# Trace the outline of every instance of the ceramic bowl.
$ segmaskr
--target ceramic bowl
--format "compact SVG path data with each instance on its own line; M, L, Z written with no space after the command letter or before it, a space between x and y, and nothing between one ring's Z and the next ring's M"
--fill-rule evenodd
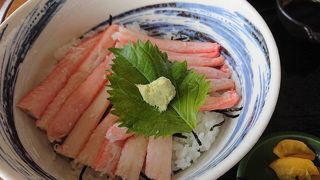
M173 178L188 179L211 179L218 178L238 162L252 147L259 138L269 121L274 109L278 96L280 81L280 66L277 48L272 35L266 24L258 13L248 2L241 0L231 2L222 0L200 0L196 1L188 0L161 0L157 1L147 0L134 1L126 0L113 1L109 0L30 0L9 17L0 27L0 89L0 176L6 179L77 179L77 175L73 174L68 160L54 154L51 144L47 140L45 134L34 127L34 120L15 107L16 102L33 87L42 80L56 62L52 56L59 47L93 29L100 28L108 24L109 15L113 15L113 23L126 24L136 22L152 35L181 34L203 41L217 41L227 50L225 54L228 63L234 71L234 77L239 79L239 90L242 96L241 105L243 109L237 119L227 121L222 127L217 139L210 150L202 155L200 159L191 167L178 174Z

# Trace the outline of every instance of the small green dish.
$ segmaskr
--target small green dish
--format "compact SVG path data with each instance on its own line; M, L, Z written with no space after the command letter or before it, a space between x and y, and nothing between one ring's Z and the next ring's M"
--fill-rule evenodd
M269 180L278 179L276 175L270 167L269 169L269 164L273 161L278 158L273 152L273 148L275 147L277 143L284 139L292 139L299 140L307 144L307 146L311 148L317 155L316 159L319 159L320 147L320 138L315 136L299 132L283 132L279 133L275 133L268 136L259 140L252 150L241 160L238 167L237 176L237 180Z

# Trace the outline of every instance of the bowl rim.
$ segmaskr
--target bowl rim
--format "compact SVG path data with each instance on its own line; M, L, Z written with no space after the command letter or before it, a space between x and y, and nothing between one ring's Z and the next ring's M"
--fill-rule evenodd
M233 166L237 163L246 155L259 139L268 124L270 120L276 105L280 89L281 74L280 65L280 60L278 50L275 41L271 32L266 23L258 12L254 8L250 3L245 0L240 0L236 2L243 6L242 8L256 15L257 22L261 23L260 24L259 29L265 31L262 33L269 51L270 67L271 73L272 75L270 79L269 90L266 99L264 107L261 112L258 124L257 122L248 132L243 139L235 149L223 160L212 169L208 170L198 178L205 179L211 179L215 174L216 178L221 176L225 173ZM8 17L5 21L0 24L0 29L4 27L7 23L13 24L17 24L19 23L18 19L21 14L27 12L33 8L40 0L29 0L21 6ZM4 176L1 178L10 179L14 179L18 177L19 173L15 172L4 163L0 163L0 175ZM167 2L190 2L192 1L186 0L167 0ZM156 3L164 3L162 0ZM203 2L211 2L206 0Z

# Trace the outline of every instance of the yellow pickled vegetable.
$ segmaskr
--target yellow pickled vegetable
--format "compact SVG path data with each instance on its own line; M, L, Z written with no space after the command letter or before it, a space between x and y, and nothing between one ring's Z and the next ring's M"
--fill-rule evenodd
M297 177L299 177L299 179L308 179L309 176L309 178L313 175L319 175L319 172L316 166L315 166L311 160L295 157L283 157L285 158L280 158L274 161L269 165L275 172L280 179L289 179Z
M281 141L274 147L273 152L275 154L279 157L281 157L279 158L291 156L289 157L298 157L306 159L314 160L315 158L315 154L306 144L302 142L297 140L286 139Z

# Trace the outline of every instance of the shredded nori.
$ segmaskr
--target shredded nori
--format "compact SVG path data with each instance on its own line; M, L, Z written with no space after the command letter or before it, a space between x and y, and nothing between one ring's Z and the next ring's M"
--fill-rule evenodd
M182 171L182 169L178 169L178 170L173 171L174 176L175 175Z
M111 14L109 16L109 25L112 25L113 18Z
M83 175L87 168L87 166L84 166L81 171L79 175L79 179L78 177L79 180L83 180Z
M156 37L160 37L164 35L164 33L158 32L149 32L150 34L149 35Z
M227 117L231 118L235 118L239 116L241 114L235 114L235 115L227 113L230 112L236 112L241 111L243 107L238 107L240 108L231 108L219 110L213 110L213 112L221 113L222 114Z
M183 41L184 40L188 40L188 38L186 37L180 37L173 40L179 40Z
M187 136L186 136L181 133L176 133L172 135L175 137L182 138L184 139L187 139Z
M194 136L199 146L202 146L202 143L195 132L193 130L192 133Z
M236 115L226 113L224 112L217 112L220 113L227 117L231 118L235 118L239 116L241 114L234 114Z
M230 108L219 110L214 110L214 112L222 112L220 113L233 112L240 111L244 108L242 107L238 107L240 108Z
M210 128L210 131L214 131L212 130L216 127L222 126L225 121L224 119L222 122L221 120L221 122L214 125Z
M110 104L104 113L101 120L102 121L104 117L105 117L110 113L113 106L114 105Z
M188 36L184 36L178 35L181 37L176 37L176 38L172 36L171 37L170 39L173 40L188 41L190 41L190 37Z
M145 180L152 180L150 178L146 176L143 172L140 172L140 177Z

